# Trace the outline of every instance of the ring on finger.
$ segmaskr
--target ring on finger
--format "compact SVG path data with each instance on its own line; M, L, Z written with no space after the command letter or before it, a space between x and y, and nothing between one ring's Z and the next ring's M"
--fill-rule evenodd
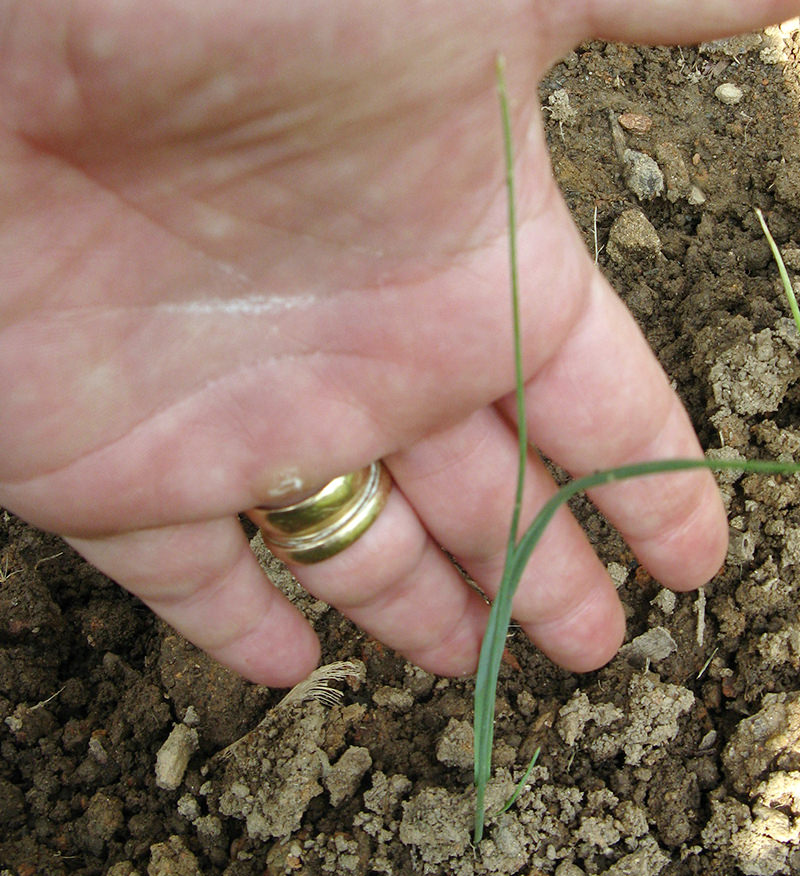
M295 503L280 507L255 507L245 513L260 529L265 543L272 553L287 562L306 564L318 563L337 554L357 541L373 524L385 505L392 487L392 478L382 461L377 461L364 468L335 478L315 493Z

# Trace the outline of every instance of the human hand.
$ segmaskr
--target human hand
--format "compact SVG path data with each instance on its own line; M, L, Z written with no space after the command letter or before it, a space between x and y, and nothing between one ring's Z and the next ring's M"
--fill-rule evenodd
M284 686L303 678L318 659L318 643L299 613L265 582L235 515L257 504L282 502L383 457L396 483L386 507L365 536L329 561L293 570L309 590L429 671L452 675L473 670L488 611L439 549L445 546L489 595L496 590L502 566L516 475L505 202L493 69L496 52L504 52L515 110L523 335L529 432L536 446L575 475L633 460L700 454L688 418L631 318L588 258L552 179L538 115L536 80L559 55L589 35L622 40L685 41L745 29L797 13L798 3L662 2L642 16L633 2L429 4L253 4L245 2L7 0L1 5L0 131L2 283L0 297L0 503L34 524L63 534L79 551L209 653L255 681ZM562 510L535 553L515 599L515 617L534 642L555 660L576 672L591 669L611 658L623 636L623 615L614 588L574 520ZM715 572L724 557L727 528L711 475L695 472L628 482L599 490L595 500L654 576L677 590L697 587ZM552 492L554 484L531 451L523 524Z

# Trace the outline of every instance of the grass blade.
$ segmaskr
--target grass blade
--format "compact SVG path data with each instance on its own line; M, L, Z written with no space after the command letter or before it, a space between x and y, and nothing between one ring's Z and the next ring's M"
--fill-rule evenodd
M761 210L757 207L755 211L761 225L764 234L770 247L774 260L778 268L785 294L787 298L798 332L800 332L800 309L789 277L779 249L768 227Z
M475 762L476 805L474 831L474 843L479 842L482 837L485 819L485 790L490 776L495 694L504 645L511 617L512 600L530 556L549 523L559 508L576 495L587 490L630 478L703 468L714 471L733 470L763 474L800 474L800 463L758 460L671 459L632 464L591 474L575 480L561 487L542 507L512 553L509 566L504 572L499 591L492 606L481 650L475 689Z
M501 811L504 812L508 811L518 798L524 787L538 759L541 750L541 746L537 747L529 764L523 776L516 786L514 791L509 799L506 803Z
M518 443L518 466L517 481L503 577L498 594L493 603L481 651L474 695L474 782L476 789L476 812L474 830L475 843L479 842L483 832L486 787L490 776L494 718L496 681L511 613L511 598L515 589L508 580L515 551L522 503L527 455L527 428L523 389L524 383L522 356L516 229L516 208L513 159L513 144L508 97L505 78L505 59L501 54L496 61L496 82L500 106L508 218L510 282L511 294L513 347Z
M527 428L524 398L524 381L522 355L516 223L516 206L513 153L513 142L508 99L505 77L505 61L502 55L497 58L496 70L497 84L501 113L504 153L505 176L507 199L510 280L512 313L513 347L518 445L519 458L516 491L508 544L508 554L512 553L516 544L523 493L527 456Z

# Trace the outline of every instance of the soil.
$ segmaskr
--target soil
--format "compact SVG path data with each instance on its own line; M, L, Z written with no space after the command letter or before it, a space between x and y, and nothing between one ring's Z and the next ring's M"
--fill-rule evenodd
M0 522L0 868L3 874L223 874L227 876L298 874L520 874L669 876L800 873L800 481L729 473L720 478L732 533L729 562L702 594L665 593L637 564L617 535L584 499L574 507L619 586L628 616L628 646L606 669L579 677L556 668L519 635L512 635L501 674L487 838L477 849L470 844L472 682L437 679L405 663L323 604L307 596L271 558L264 559L320 631L325 662L346 661L333 706L312 697L278 706L283 693L247 684L210 661L50 535L39 533L7 513ZM793 277L800 273L800 30L771 31L699 47L641 49L598 42L582 46L553 69L540 89L555 172L589 247L642 326L681 395L710 454L728 456L800 458L800 344L753 208L762 207ZM524 791L507 813L498 812L538 745L542 752Z

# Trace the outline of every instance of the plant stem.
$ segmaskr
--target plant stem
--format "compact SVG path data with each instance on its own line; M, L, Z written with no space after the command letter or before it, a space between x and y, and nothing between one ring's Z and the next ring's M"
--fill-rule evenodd
M516 546L521 510L527 459L527 428L524 398L524 379L523 375L516 228L516 209L512 133L508 97L505 78L505 58L499 54L496 63L496 80L501 113L507 204L514 368L518 445L518 465L516 489L502 582L495 604L504 602L500 595L514 591L507 578L512 567ZM491 643L489 648L482 648L480 662L484 664L482 673L479 665L474 701L484 703L483 709L475 709L474 724L475 751L474 760L474 780L477 796L476 807L475 842L480 841L483 825L477 821L477 813L485 810L485 791L491 768L492 727L494 722L496 680L492 685L490 668L485 662L499 645L501 655L505 637L503 632L500 643ZM510 612L510 601L508 606L503 606L503 613ZM479 743L484 747L480 753L477 749ZM486 682L489 686L479 686L479 682Z

